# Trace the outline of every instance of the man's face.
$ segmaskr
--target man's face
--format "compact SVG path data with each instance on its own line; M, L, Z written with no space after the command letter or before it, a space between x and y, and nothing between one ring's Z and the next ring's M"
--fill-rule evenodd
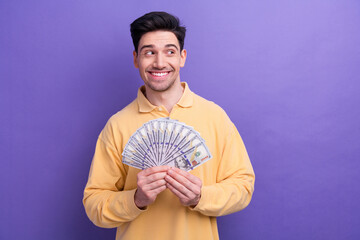
M179 43L174 33L167 31L156 31L152 32L148 32L141 37L138 48L138 53L134 52L134 66L139 69L140 74L146 86L154 91L163 92L172 87L175 82L180 82L180 78L179 74L180 68L184 66L186 58L186 50L180 51Z
M177 163L180 168L185 168L187 165L187 161L181 157L178 157L175 159Z

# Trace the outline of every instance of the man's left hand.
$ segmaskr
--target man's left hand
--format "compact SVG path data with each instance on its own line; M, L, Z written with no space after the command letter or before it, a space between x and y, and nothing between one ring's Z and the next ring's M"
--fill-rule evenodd
M165 178L167 185L166 183L167 188L177 196L182 204L182 205L194 207L197 205L201 197L201 193L202 181L197 177L185 171L181 170L177 168L170 168L167 173L168 174Z

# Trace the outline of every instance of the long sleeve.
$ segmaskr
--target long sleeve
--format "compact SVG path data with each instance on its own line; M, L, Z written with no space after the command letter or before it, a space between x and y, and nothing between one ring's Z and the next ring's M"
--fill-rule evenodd
M88 181L84 191L83 203L88 217L95 225L108 228L117 227L117 239L169 239L181 240L186 239L219 239L216 220L215 216L225 215L243 209L249 203L254 189L254 173L242 141L234 125L223 110L217 105L191 92L185 82L183 95L179 101L173 108L170 114L150 103L143 94L143 89L139 89L137 99L117 113L112 116L99 136L89 175ZM168 189L160 193L152 204L145 210L138 209L133 201L137 185L137 175L141 170L123 164L121 154L130 138L142 125L150 120L167 117L190 126L200 133L213 158L190 172L201 179L203 183L201 200L195 208L186 207L182 205L178 198Z
M219 216L228 214L244 209L250 202L254 189L255 175L243 142L235 126L231 123L228 129L225 128L226 134L225 134L221 157L217 174L216 183L202 187L200 201L196 207L192 209L208 216Z
M134 198L135 189L131 190L123 190L124 184L126 177L126 171L121 163L118 150L107 141L102 132L98 139L95 152L91 166L88 181L84 191L83 203L87 214L90 220L96 225L100 227L111 228L120 226L122 223L134 220L142 211L135 206Z

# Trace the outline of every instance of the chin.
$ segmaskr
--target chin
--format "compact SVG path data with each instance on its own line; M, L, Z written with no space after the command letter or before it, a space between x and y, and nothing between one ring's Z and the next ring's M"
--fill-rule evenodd
M151 90L159 92L163 92L168 90L169 89L173 86L175 81L171 81L173 82L166 82L158 84L157 83L153 84L154 83L148 83L146 84Z

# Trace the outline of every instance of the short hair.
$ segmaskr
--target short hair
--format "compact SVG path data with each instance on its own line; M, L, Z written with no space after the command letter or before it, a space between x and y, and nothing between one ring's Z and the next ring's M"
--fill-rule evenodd
M138 47L141 37L148 32L156 31L161 30L169 31L175 34L179 42L180 50L183 50L186 30L185 26L180 26L180 22L177 17L165 12L150 12L135 20L130 26L131 35L136 52L138 52Z

